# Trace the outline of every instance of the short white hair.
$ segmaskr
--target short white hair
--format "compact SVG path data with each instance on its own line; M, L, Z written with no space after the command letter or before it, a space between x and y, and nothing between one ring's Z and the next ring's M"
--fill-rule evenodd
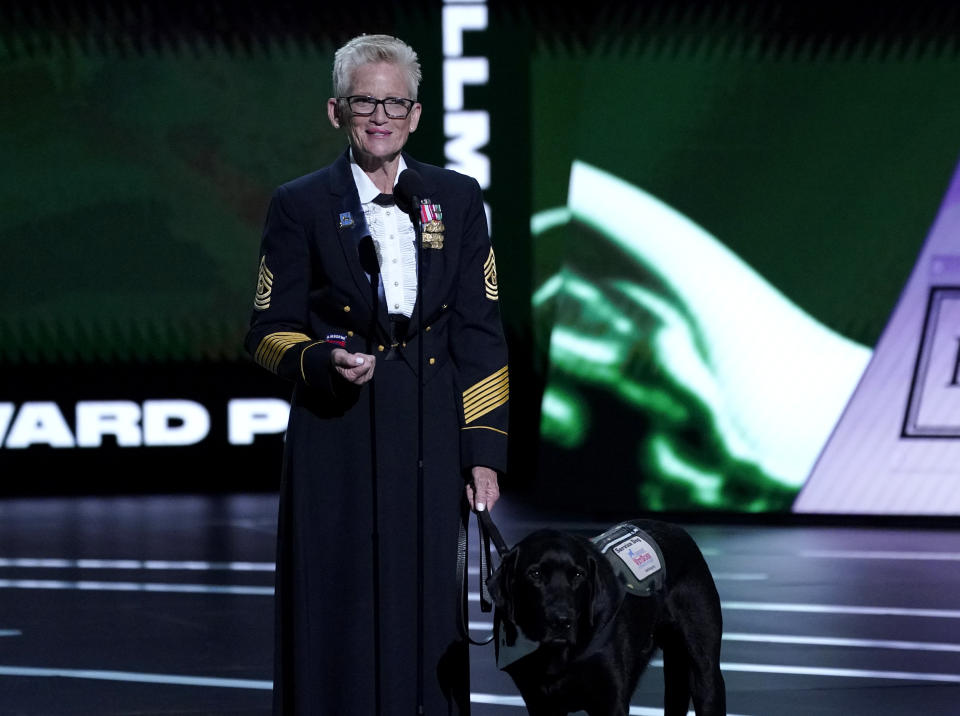
M335 53L332 77L334 97L345 97L350 93L353 72L359 67L371 63L384 62L396 65L404 75L408 88L410 99L416 100L421 76L421 70L416 52L408 45L397 38L387 35L361 35L350 40Z

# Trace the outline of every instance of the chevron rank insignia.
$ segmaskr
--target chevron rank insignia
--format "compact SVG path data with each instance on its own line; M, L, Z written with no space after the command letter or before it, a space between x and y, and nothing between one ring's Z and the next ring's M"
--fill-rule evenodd
M484 282L485 294L488 299L494 301L498 301L498 286L497 275L494 252L492 246L488 256L484 265Z
M266 267L265 254L261 259L258 275L256 294L254 304L254 308L259 311L267 310L270 306L274 274Z

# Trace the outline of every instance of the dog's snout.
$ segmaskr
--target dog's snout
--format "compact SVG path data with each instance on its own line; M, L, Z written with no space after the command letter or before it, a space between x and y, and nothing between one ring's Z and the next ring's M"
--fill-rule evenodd
M568 635L574 625L575 617L572 609L556 609L545 612L545 620L550 633L557 636L563 636Z

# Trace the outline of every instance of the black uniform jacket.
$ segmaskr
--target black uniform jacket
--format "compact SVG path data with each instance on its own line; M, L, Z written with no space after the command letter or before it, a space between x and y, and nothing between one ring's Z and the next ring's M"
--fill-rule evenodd
M457 628L457 537L463 514L464 478L472 465L505 470L508 396L507 356L500 320L495 266L479 187L476 180L403 157L422 177L431 211L443 221L442 242L435 231L422 260L422 318L415 312L405 333L397 334L370 279L372 247L346 153L328 167L279 187L272 199L263 236L257 294L246 346L258 364L294 383L290 420L285 440L277 556L275 712L287 714L373 714L379 686L382 715L415 713L418 580L417 561L424 563L425 714L469 713L469 670L467 646ZM373 379L359 388L347 382L330 366L330 354L337 346L377 356ZM424 541L420 551L417 539L418 343L423 347Z
M389 354L393 338L386 308L373 293L364 262L362 242L369 234L349 164L347 152L332 165L279 187L274 196L266 220L256 301L246 345L258 364L310 390L334 415L357 393L330 368L330 352L339 345L351 352L371 352L378 356ZM461 425L460 456L463 470L478 464L505 471L508 390L507 357L500 319L495 261L489 238L479 185L471 178L416 161L405 155L406 166L419 172L425 184L425 196L441 209L445 230L442 248L423 249L423 297L409 323L408 334L394 350L416 372L417 340L424 340L425 384L452 360ZM415 331L422 320L422 336Z

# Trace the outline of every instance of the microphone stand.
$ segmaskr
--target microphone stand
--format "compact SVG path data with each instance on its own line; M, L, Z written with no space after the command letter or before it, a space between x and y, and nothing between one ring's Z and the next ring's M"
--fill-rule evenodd
M423 332L423 243L422 234L423 226L421 210L420 197L413 194L412 201L415 214L414 223L417 252L417 290L416 303L418 348L417 355L418 370L417 419L417 712L417 716L424 716L424 583L425 579L424 550L424 455L423 442L424 404L423 391L424 387Z
M415 232L417 259L417 292L414 310L417 316L416 325L417 347L417 479L416 495L417 503L417 615L416 619L417 639L417 658L416 716L424 716L424 589L425 575L424 552L424 426L424 404L423 313L424 309L423 246L422 195L424 191L422 180L416 171L407 168L398 178L397 190L405 198L409 195L411 218Z
M375 715L380 716L382 704L382 694L381 677L382 673L380 599L379 510L378 479L378 462L376 416L375 379L368 382L370 423L371 488L372 523L371 530L372 554L373 628L374 645ZM376 331L379 308L379 284L380 272L379 261L371 237L367 237L368 245L361 244L360 252L361 262L365 270L369 272L372 300L372 314L366 342L367 354L373 354L373 337Z

